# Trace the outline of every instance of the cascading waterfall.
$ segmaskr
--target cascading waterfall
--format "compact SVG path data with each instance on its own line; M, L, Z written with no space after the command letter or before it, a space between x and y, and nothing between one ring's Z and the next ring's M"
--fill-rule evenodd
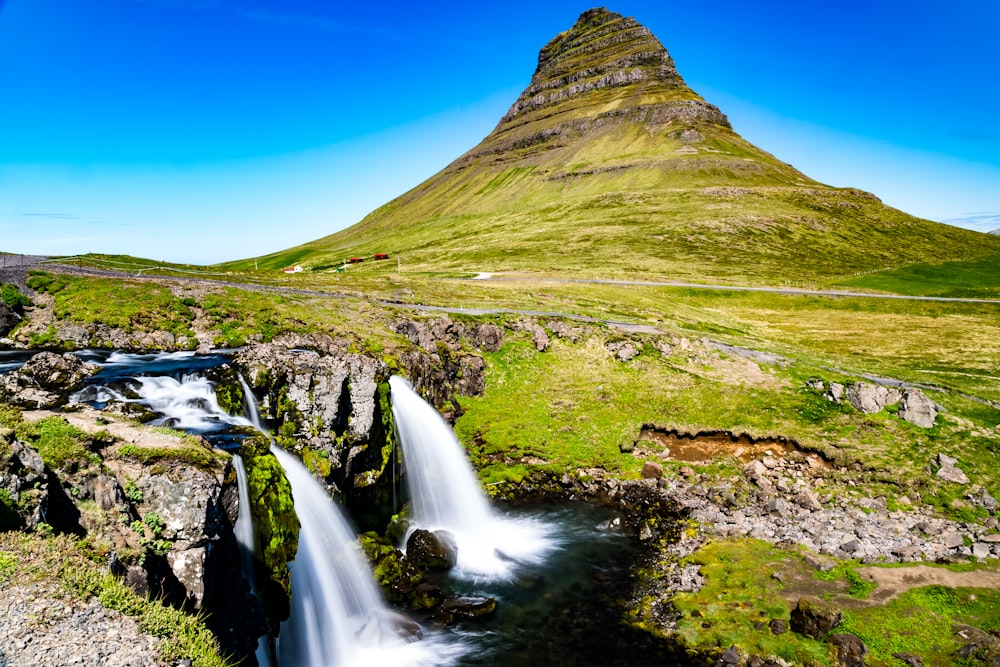
M539 563L558 546L548 526L535 520L502 516L490 506L453 431L436 410L419 396L404 378L394 375L390 380L392 409L396 430L404 453L404 468L411 495L411 527L450 531L454 535L458 550L457 574L474 579L507 579L515 576L518 564Z
M426 667L446 665L454 661L464 650L454 642L447 644L437 637L420 638L419 626L391 610L385 603L356 541L356 536L339 507L299 460L291 454L273 445L270 449L284 470L290 485L300 525L298 551L291 568L290 618L282 624L277 644L278 662L283 667L374 667L389 664L399 667ZM254 394L241 376L250 423L263 431Z
M384 602L356 539L356 535L336 503L297 458L272 444L271 451L287 473L300 523L299 550L291 566L291 616L282 626L277 645L279 667L439 667L454 663L466 650L458 638L433 635L420 639L420 626L389 608ZM133 375L125 376L134 384L135 398L127 397L109 386L91 385L74 396L74 400L102 403L114 400L141 404L160 415L155 422L194 432L216 432L228 425L252 426L266 434L252 390L241 376L248 418L229 415L219 407L213 383L200 375L188 374L181 377ZM238 454L233 458L239 486L240 512L235 529L248 577L252 579L255 536L249 509L250 502L245 468ZM182 361L167 356L113 355L107 362L109 366ZM256 656L263 666L271 664L263 646Z
M251 591L255 596L259 597L256 584L256 567L255 563L256 549L256 541L253 520L251 512L246 470L241 456L233 454L232 462L237 475L239 504L238 516L234 528L234 532L239 548L245 577L249 583Z

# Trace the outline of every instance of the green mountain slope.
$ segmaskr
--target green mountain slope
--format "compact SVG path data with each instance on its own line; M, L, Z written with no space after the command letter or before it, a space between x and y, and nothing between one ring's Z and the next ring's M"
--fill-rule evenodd
M558 273L562 275L700 280L737 283L830 282L875 269L980 257L1000 250L998 238L916 218L882 204L875 196L858 190L831 188L811 179L735 134L724 114L685 85L665 47L640 23L603 9L591 9L543 48L531 83L484 141L416 188L387 203L350 228L302 246L258 258L259 266L275 268L295 263L318 269L378 253L401 255L408 270ZM246 268L253 260L222 265L227 268Z

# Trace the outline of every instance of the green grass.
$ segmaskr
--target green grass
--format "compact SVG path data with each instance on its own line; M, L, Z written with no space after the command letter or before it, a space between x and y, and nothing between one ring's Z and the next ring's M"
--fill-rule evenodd
M82 430L69 424L61 417L52 416L35 422L20 421L15 428L18 439L29 443L39 454L46 465L53 469L58 469L71 461L84 464L99 462L99 457L88 449L88 443L93 439Z
M840 563L832 569L825 572L817 571L813 574L817 579L825 581L843 581L846 585L845 593L849 596L865 600L876 587L874 583L865 580L856 572L857 562L846 561Z
M1000 299L1000 252L986 256L963 261L916 264L843 281L837 284L846 286L893 293L931 296Z
M950 633L953 623L962 623L975 626L985 631L1000 630L1000 592L989 589L948 588L940 586L930 586L907 591L884 607L871 607L845 611L841 630L857 635L870 650L866 664L876 667L898 665L892 654L901 652L919 655L928 667L963 664L957 657L958 650L966 642Z
M164 462L178 462L206 469L217 466L221 458L225 456L197 442L187 441L179 437L177 447L153 447L130 444L121 445L118 449L118 454L123 457L131 458L146 466Z
M766 626L771 619L789 620L791 605L782 595L784 584L770 575L783 567L792 556L771 545L757 540L727 540L706 543L685 561L698 565L706 581L702 590L692 593L678 593L673 600L673 606L684 615L678 623L678 632L690 644L727 648L735 644L747 653L763 656L777 656L798 665L830 665L829 647L821 642L789 632L775 637ZM755 629L756 623L764 623L763 629Z

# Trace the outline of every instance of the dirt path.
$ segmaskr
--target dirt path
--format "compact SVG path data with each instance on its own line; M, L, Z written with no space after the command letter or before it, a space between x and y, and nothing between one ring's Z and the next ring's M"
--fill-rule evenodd
M948 587L993 588L1000 588L1000 570L996 569L965 572L957 572L941 568L922 565L908 567L888 568L878 567L858 568L858 574L866 580L875 583L877 587L868 598L871 603L884 604L910 589L933 585L939 585Z

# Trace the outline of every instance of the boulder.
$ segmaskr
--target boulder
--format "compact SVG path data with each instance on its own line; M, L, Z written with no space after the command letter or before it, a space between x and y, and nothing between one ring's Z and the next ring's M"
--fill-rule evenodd
M503 343L503 332L501 328L495 324L491 323L480 323L474 328L472 333L473 339L477 347L488 352L495 352L499 350Z
M829 401L840 404L843 399L845 388L843 384L831 382L826 393L824 395Z
M451 625L462 620L469 620L484 617L494 613L496 606L496 600L492 598L469 596L462 596L454 595L446 598L431 617L432 621L443 626Z
M940 407L933 401L925 396L921 389L912 388L904 390L900 403L899 417L918 426L925 428L933 427Z
M942 479L948 482L954 482L957 484L969 484L969 477L957 467L954 463L945 462L937 472L938 479ZM952 457L945 457L946 460Z
M388 463L383 423L387 418L387 386L379 394L379 385L388 379L389 371L384 362L359 354L338 350L326 354L269 343L245 346L234 358L234 364L258 394L261 418L280 423L276 431L293 441L295 446L322 452L331 467L326 479L341 488L359 487L354 478L360 475L363 482L371 482L370 470L376 479Z
M790 629L794 632L821 640L835 627L842 621L842 612L832 605L818 598L811 596L805 596L800 598L790 614Z
M660 479L663 475L663 466L656 462L650 461L646 461L643 466L641 473L641 477L644 479Z
M46 522L50 504L48 477L44 464L39 454L33 449L13 439L10 433L0 433L0 444L9 437L13 440L9 448L0 447L0 488L11 501L10 506L0 498L0 531L35 527L42 522Z
M60 354L51 352L40 352L31 357L20 369L0 376L0 400L21 407L32 409L46 408L58 405L74 390L80 387L85 379L99 370L96 365L80 360L77 356L71 353Z
M864 657L868 652L867 648L864 644L857 636L850 634L835 634L830 636L826 641L834 647L836 665L839 667L865 667L865 662Z
M924 667L924 664L922 660L919 656L912 654L899 652L892 655L909 667Z
M96 373L100 369L94 364L83 361L72 353L59 354L51 352L40 352L30 358L18 372L31 379L43 388L52 390L71 391L79 387L86 378Z
M454 535L447 531L441 530L432 532L424 529L418 529L413 531L407 540L406 547L407 558L419 568L433 570L449 570L457 564L458 550Z
M868 414L873 414L881 411L884 407L898 403L901 399L902 395L898 389L860 382L856 382L848 385L846 393L847 399L854 408L861 412Z
M222 502L224 473L219 476L188 465L177 465L160 474L143 473L135 480L135 487L141 494L142 500L136 504L136 509L146 527L147 538L169 542L166 558L174 577L183 588L187 603L197 609L202 608L212 578L219 575L212 570L210 559L214 544L224 534L229 534L236 516L229 516Z

